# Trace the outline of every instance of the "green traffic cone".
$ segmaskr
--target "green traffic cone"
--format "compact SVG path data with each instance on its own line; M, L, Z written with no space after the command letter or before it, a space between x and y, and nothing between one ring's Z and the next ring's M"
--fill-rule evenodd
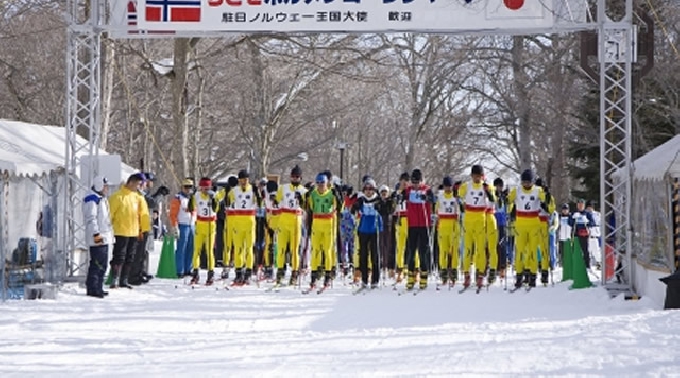
M570 287L570 289L576 289L587 288L593 286L588 276L583 257L583 253L581 249L580 243L578 241L574 241L573 246L573 254L572 256L573 260L572 264L573 268L573 283Z
M571 239L563 242L563 269L562 282L569 280L573 280L573 263L574 249L573 245L575 240Z
M174 248L174 237L170 236L165 236L163 241L163 245L160 258L156 276L157 278L173 279L177 278L177 273L176 268Z
M106 287L107 286L110 286L113 281L113 278L111 274L111 270L109 268L109 273L105 282Z

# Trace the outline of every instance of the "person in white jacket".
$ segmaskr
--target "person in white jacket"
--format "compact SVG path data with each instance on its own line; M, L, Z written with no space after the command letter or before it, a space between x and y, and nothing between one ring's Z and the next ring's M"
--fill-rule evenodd
M107 197L109 189L108 180L102 176L98 176L94 178L90 193L83 199L83 216L86 226L86 236L89 244L90 260L86 281L87 295L98 298L104 298L108 293L103 290L104 278L107 265L109 248L113 244L114 240L108 201Z

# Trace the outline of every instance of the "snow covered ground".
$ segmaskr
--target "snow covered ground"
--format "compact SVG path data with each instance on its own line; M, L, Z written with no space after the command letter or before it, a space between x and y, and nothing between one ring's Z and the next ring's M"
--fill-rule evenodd
M325 293L304 296L289 287L278 293L268 293L254 286L227 291L204 287L192 289L179 280L156 280L135 290L112 290L109 298L101 300L84 296L84 289L60 292L58 301L8 301L0 306L0 376L111 376L115 375L180 377L245 376L366 377L402 376L541 376L680 377L680 311L662 311L644 298L638 301L610 300L602 288L568 291L568 284L509 294L498 285L483 293L429 290L417 296L398 296L390 287L356 296L339 282Z

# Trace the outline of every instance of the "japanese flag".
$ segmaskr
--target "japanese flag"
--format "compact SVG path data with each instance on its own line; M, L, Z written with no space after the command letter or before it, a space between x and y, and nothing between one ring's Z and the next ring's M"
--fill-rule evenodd
M547 13L551 11L553 0L488 0L486 11L486 19L506 20L527 19L543 19Z

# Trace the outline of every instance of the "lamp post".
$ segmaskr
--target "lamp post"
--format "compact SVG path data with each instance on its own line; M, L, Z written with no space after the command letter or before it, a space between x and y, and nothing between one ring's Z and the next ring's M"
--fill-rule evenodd
M340 170L339 175L340 179L344 181L344 152L345 150L348 146L348 144L344 142L339 142L337 143L336 144L336 148L340 150Z

